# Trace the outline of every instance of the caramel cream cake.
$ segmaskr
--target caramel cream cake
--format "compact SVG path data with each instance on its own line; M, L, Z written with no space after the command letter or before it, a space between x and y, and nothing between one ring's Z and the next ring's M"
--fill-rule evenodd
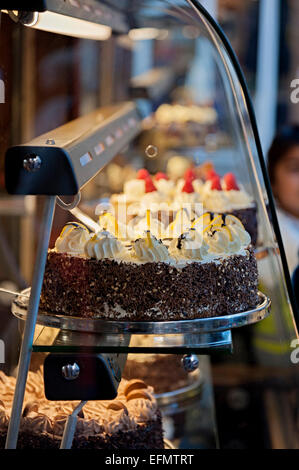
M73 444L73 448L118 449L159 449L164 448L161 418L153 392L152 387L148 386L141 380L135 379L128 381L122 380L119 386L117 398L110 401L91 401L86 404L79 415ZM67 418L80 402L49 401L44 397L43 374L41 369L37 372L29 372L25 396L18 443L18 448L55 448L59 447ZM4 447L11 411L16 381L14 377L7 376L0 370L0 447Z
M106 230L91 234L82 224L71 223L64 228L53 249L48 252L40 305L41 311L80 317L115 320L150 321L183 320L231 314L248 310L258 305L258 277L257 266L249 235L240 221L232 215L219 215L214 217L210 212L195 220L189 229L167 241L158 240L149 230L128 245Z

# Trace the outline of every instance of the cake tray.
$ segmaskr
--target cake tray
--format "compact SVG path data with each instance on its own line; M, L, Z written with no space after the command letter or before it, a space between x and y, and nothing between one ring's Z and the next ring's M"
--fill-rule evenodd
M48 327L80 332L108 334L124 334L157 335L172 335L190 333L213 333L225 331L255 323L260 321L269 315L271 303L270 299L264 294L259 291L259 304L253 309L244 312L224 315L224 316L195 319L189 320L167 321L152 321L146 322L109 320L84 318L61 315L45 312L40 310L37 319L37 324ZM18 318L22 320L26 320L28 302L31 288L27 288L18 295L12 302L12 313Z

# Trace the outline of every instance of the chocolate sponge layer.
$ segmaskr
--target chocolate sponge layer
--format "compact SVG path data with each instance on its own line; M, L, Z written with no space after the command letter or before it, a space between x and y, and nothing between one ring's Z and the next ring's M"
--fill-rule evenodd
M81 258L50 251L48 255L42 291L40 309L48 312L88 318L104 318L112 320L158 321L190 319L216 316L240 312L256 306L258 302L257 287L258 279L257 266L253 252L250 248L245 255L234 255L216 262L203 263L193 262L180 269L162 262L140 264L119 262L107 259L100 260Z

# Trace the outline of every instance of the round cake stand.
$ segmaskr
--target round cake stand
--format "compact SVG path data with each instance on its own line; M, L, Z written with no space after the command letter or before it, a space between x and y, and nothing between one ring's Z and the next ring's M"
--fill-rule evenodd
M195 349L224 348L232 344L231 333L232 329L256 323L267 317L270 312L271 300L259 291L259 304L253 309L244 312L224 315L217 317L202 318L190 320L140 322L82 318L62 315L39 311L37 319L37 324L47 327L59 329L61 332L55 340L56 344L68 346L77 342L78 346L108 346L115 347L122 344L129 350L125 352L150 352L145 349L157 350L182 348ZM26 319L28 300L30 293L30 288L23 291L12 301L12 313L18 318L22 320ZM129 339L132 335L146 335L148 342L146 347L146 342L140 347L128 348ZM80 333L89 333L84 335Z

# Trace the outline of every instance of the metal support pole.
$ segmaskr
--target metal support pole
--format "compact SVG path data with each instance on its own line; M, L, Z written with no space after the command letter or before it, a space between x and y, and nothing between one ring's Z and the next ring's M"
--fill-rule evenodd
M88 401L81 401L79 405L76 407L71 415L69 415L65 426L63 435L61 443L60 449L71 449L75 433L78 417L78 415L84 406L87 402Z
M43 279L52 224L53 217L55 208L56 196L51 196L46 199L42 221L39 237L38 246L34 271L30 298L23 340L21 348L16 385L11 415L6 442L5 449L15 449L17 445L18 436L24 396L28 372L30 364L32 346L39 305Z

